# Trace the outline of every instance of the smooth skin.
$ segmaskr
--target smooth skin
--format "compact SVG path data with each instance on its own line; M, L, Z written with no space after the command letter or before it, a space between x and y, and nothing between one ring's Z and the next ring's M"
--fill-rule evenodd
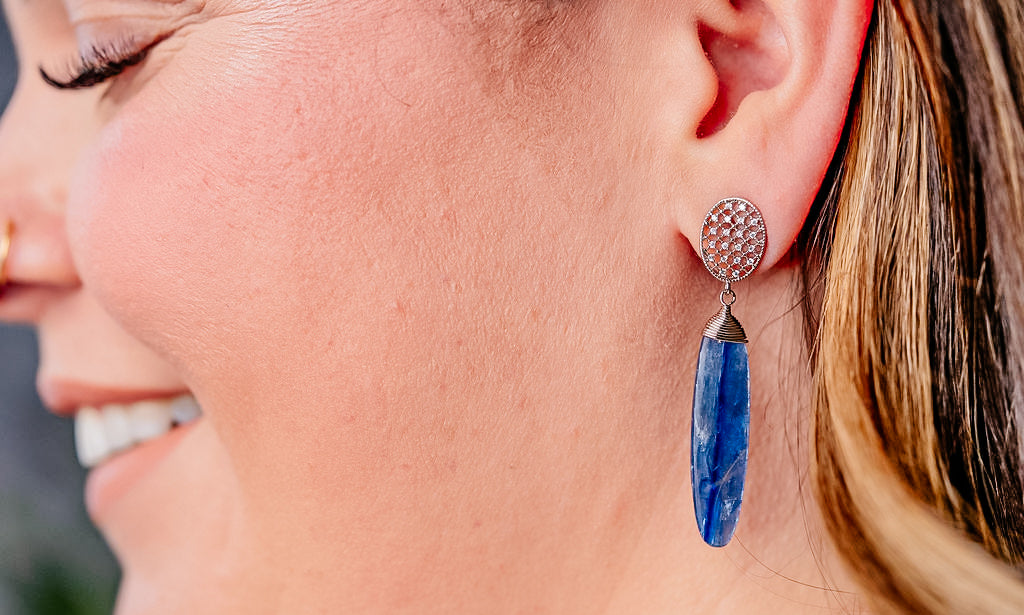
M165 461L112 503L90 503L90 512L125 568L117 613L801 613L856 604L831 560L806 490L807 378L794 263L787 255L829 164L843 124L872 6L864 0L606 0L574 2L398 0L4 0L19 52L21 80L0 127L0 214L17 224L8 270L14 285L0 303L0 318L35 322L41 342L40 393L54 405L53 381L195 393L206 414ZM694 252L702 217L726 196L743 196L759 205L768 226L768 249L758 274L737 286L736 313L749 333L754 396L747 498L736 539L726 550L705 547L694 525L687 464L692 377L703 322L716 310L719 287ZM140 65L88 91L58 91L42 84L38 66L59 74L77 50L114 38L164 38Z

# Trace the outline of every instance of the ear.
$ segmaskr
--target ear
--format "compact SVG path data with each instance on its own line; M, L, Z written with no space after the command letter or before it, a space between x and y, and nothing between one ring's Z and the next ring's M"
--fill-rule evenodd
M871 0L713 0L701 3L692 24L709 65L694 74L714 82L700 84L718 92L712 102L685 111L694 115L681 125L697 128L689 134L675 135L681 152L679 193L675 197L675 222L697 251L703 218L715 203L726 197L742 197L756 204L764 216L769 238L760 270L773 266L789 249L801 229L840 139L872 10Z

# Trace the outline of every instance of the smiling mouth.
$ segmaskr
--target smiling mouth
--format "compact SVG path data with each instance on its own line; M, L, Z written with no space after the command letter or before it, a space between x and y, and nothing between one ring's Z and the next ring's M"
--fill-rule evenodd
M193 396L186 394L174 398L146 400L123 404L113 403L95 407L82 407L75 414L75 441L78 460L86 468L92 468L119 453L167 434L177 427L194 421L202 416L202 410Z

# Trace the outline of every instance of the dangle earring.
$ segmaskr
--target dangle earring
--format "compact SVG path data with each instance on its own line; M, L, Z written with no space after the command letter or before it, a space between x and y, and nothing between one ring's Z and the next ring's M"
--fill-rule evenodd
M760 212L752 203L740 198L728 198L717 203L706 216L701 230L700 251L707 270L725 285L719 297L723 307L707 322L700 348L695 383L691 437L691 476L696 519L702 537L710 546L723 547L730 541L736 528L742 500L748 453L750 412L750 377L745 332L730 310L737 297L731 285L751 275L759 265L766 246L766 228Z

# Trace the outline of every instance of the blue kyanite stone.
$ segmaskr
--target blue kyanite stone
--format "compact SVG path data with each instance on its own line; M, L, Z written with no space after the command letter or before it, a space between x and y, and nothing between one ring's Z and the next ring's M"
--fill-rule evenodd
M704 336L701 344L695 385L691 439L691 473L696 520L703 539L711 546L724 547L733 536L739 515L743 492L748 450L750 406L750 386L747 348L744 343L721 342Z

